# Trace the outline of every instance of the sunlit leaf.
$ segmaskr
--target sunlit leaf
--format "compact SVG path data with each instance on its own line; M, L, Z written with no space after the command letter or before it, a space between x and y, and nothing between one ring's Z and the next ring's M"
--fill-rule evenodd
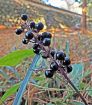
M0 59L0 66L15 66L20 63L21 63L23 59L29 57L29 56L33 57L34 55L32 48L31 50L27 49L23 50L17 50L11 53L10 53L7 55L1 58Z

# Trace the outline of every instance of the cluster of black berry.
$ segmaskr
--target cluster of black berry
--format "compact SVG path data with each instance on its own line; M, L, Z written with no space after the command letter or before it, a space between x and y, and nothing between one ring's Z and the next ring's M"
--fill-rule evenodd
M58 51L52 50L51 49L50 54L52 58L52 61L50 65L50 69L45 71L45 73L46 77L50 78L54 76L53 75L59 68L63 68L64 71L68 73L70 73L72 70L71 62L69 57L67 57L65 53L62 51Z
M25 36L22 41L24 45L25 44L28 44L30 42L34 43L33 45L33 49L34 53L39 54L41 54L44 59L50 58L52 62L51 61L50 68L49 70L45 70L45 76L48 78L52 78L54 74L57 70L59 70L60 67L64 69L66 71L64 72L70 73L72 70L71 62L69 57L67 57L65 53L63 52L65 51L60 51L52 50L50 46L51 42L51 40L52 36L50 32L44 32L39 34L39 33L44 27L43 23L41 22L37 23L37 24L33 21L28 22L28 20L27 22L28 16L25 14L24 13L21 17L21 18L24 22L21 26L21 28L19 28L16 30L16 34L19 35L24 32L25 32Z

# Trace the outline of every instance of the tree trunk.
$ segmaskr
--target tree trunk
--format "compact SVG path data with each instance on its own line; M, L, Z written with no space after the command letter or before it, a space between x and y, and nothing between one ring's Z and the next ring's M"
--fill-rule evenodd
M84 33L87 28L86 20L87 8L87 1L85 0L83 0L82 9L82 15L81 24L82 32Z

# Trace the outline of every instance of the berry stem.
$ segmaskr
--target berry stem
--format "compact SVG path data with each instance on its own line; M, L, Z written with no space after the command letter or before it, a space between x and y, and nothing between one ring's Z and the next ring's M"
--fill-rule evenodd
M65 78L73 88L78 94L82 100L85 104L86 105L88 105L86 101L79 91L78 90L71 81L68 77L66 73L64 72L63 68L60 68L59 66L59 70L60 72Z

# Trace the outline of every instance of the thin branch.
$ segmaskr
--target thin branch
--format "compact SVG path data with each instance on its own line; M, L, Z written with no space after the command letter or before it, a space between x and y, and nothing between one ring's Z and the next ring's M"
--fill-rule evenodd
M86 105L88 105L86 101L79 91L78 90L71 81L68 77L66 73L65 74L64 69L59 67L59 70L60 72L65 78L73 88L78 94L82 100L85 104Z

